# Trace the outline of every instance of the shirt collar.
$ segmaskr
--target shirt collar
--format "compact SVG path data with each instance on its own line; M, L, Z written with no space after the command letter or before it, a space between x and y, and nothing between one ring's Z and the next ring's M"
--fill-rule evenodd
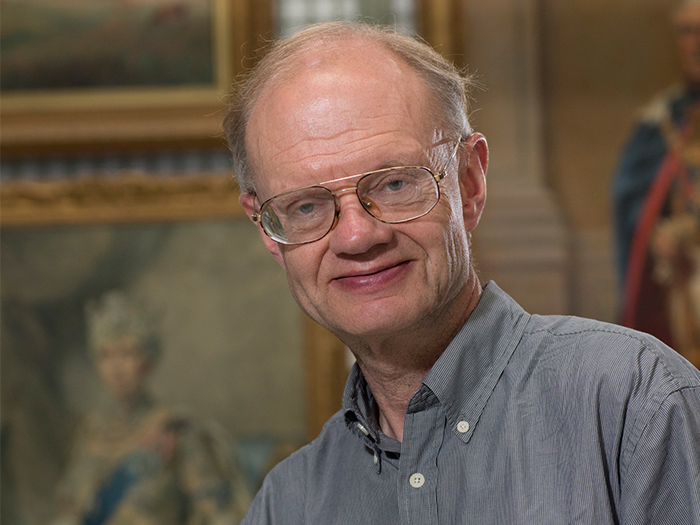
M477 305L458 334L452 341L423 380L423 385L408 404L410 408L420 398L425 398L427 388L435 395L443 407L450 426L459 438L466 442L470 439L486 403L523 333L530 316L511 298L493 282L488 282ZM347 381L343 398L343 409L348 427L361 438L377 442L380 432L378 423L376 402L357 364L355 364ZM469 430L464 431L466 421Z
M488 282L478 304L462 328L423 380L423 385L431 390L443 406L449 425L460 439L467 443L474 431L485 406L524 332L530 317L517 303L493 282Z

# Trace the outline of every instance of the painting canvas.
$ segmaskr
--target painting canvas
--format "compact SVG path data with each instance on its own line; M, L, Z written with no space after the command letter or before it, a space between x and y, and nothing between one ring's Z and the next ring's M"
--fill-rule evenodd
M0 85L3 91L14 90L26 91L86 88L158 87L192 85L212 85L215 79L214 64L214 0L3 0L0 10L0 66L1 70Z
M0 239L2 278L1 302L2 340L2 522L7 523L46 524L53 518L56 487L65 472L76 426L87 413L100 409L105 396L88 343L85 311L87 303L115 289L139 298L149 312L162 347L160 358L150 380L150 391L161 402L184 411L201 421L216 422L230 437L242 471L253 492L277 451L297 447L307 439L302 315L289 292L283 271L266 251L255 228L246 219L223 219L117 224L56 225L37 228L5 228Z
M2 124L0 151L4 158L71 154L82 151L97 152L160 148L173 149L204 148L208 150L222 148L221 121L232 78L254 62L253 52L272 31L272 6L270 0L0 0L0 109Z

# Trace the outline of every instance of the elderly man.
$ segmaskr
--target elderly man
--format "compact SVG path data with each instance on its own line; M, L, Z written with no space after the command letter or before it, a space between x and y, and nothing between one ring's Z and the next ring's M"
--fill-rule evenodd
M315 26L276 44L237 91L224 124L242 191L240 202L259 228L264 244L285 269L295 299L310 316L336 334L358 359L347 382L342 410L330 419L317 439L272 470L243 522L247 524L435 523L700 523L700 372L656 339L623 328L575 318L530 316L492 282L482 286L475 271L469 241L484 206L488 152L485 138L469 128L465 94L470 82L428 46L389 30L349 22Z

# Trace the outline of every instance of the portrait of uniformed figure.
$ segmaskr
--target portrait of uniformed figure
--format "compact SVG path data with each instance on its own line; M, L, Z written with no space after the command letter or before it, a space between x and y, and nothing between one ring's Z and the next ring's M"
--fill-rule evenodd
M700 185L697 180L700 167L700 0L680 0L675 2L671 14L683 80L660 93L644 108L620 160L614 183L615 222L620 279L623 285L622 324L650 333L676 349L696 366L700 366Z
M161 349L153 328L154 322L135 301L121 291L111 291L86 306L87 339L101 383L106 391L104 406L89 413L80 425L67 469L57 491L57 516L52 525L186 525L225 525L238 523L247 509L250 496L246 485L236 466L230 443L220 430L154 401L147 389L149 375L157 364Z

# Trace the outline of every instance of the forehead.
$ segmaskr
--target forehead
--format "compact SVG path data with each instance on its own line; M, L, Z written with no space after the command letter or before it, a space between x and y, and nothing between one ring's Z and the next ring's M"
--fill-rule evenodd
M378 44L371 42L340 42L310 50L294 60L289 72L280 76L260 97L251 114L246 141L257 188L275 186L280 179L297 173L318 174L319 178L343 176L380 167L373 165L389 155L401 155L427 148L434 140L438 125L433 97L422 78L399 58Z
M107 340L99 341L97 351L101 357L121 355L140 355L144 353L138 340L132 336L126 335L114 340Z
M676 10L674 19L677 25L700 25L700 1L696 2L689 2Z

